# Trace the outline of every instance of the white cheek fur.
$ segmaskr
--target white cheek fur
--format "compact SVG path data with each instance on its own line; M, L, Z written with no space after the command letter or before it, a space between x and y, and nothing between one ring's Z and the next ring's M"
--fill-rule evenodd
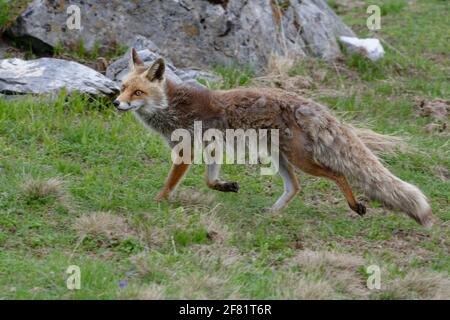
M139 108L145 105L145 101L143 100L135 100L131 102L131 107L135 109Z
M120 102L119 109L123 110L127 110L131 108L131 107L128 103L124 102Z

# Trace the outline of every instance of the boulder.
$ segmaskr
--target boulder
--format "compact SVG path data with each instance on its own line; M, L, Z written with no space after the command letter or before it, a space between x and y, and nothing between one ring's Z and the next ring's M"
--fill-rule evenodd
M178 83L188 83L196 85L200 84L196 81L199 79L203 79L209 81L220 81L220 78L208 72L200 70L176 68L173 64L170 59L162 56L159 52L161 52L159 48L147 39L141 36L137 36L131 46L137 50L139 57L143 60L146 65L150 65L155 60L159 57L164 58L166 65L166 74L174 81ZM129 71L130 50L125 55L108 66L106 72L106 76L115 82L119 83L122 79Z
M332 60L341 53L336 39L340 36L355 36L352 32L329 7L324 0L211 0L129 1L113 0L109 1L97 0L34 0L20 16L8 32L14 37L27 39L36 49L47 49L61 44L67 47L75 47L81 43L88 49L99 48L103 50L111 50L119 44L130 46L136 35L141 35L161 50L160 54L168 58L178 67L192 67L202 69L218 64L230 64L236 62L254 67L256 71L264 69L271 54L295 56L309 55ZM69 28L66 22L71 15L66 12L70 4L80 7L80 29Z
M51 58L42 58L40 59L27 61L19 59L10 59L0 60L0 93L5 94L35 94L54 93L64 88L69 92L76 91L95 95L108 96L112 96L118 92L118 87L116 83L94 70L76 62Z
M106 76L110 79L116 82L120 82L123 78L129 71L130 52L127 52L123 57L117 60L107 67ZM153 52L148 49L141 50L140 51L138 47L137 52L139 56L144 62L147 66L148 65L159 57L161 56ZM181 83L182 81L179 76L175 72L176 68L168 61L166 61L166 69L165 73L171 80L177 83Z

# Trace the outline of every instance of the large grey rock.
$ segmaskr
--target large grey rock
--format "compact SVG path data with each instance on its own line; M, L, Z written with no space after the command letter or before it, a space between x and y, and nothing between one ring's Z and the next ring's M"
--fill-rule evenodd
M100 44L103 49L114 47L117 43L129 46L136 35L141 35L151 40L155 47L161 48L160 54L171 59L176 66L202 68L216 64L224 64L236 62L254 66L258 71L265 66L271 54L288 54L292 56L310 55L330 59L336 57L340 52L336 38L343 35L354 36L353 32L342 22L323 0L151 0L133 1L111 0L75 0L71 1L55 0L34 0L18 19L10 31L13 36L34 39L33 44L46 48L60 44L67 46L76 46L81 40L89 50ZM81 30L69 30L66 24L68 18L67 9L69 5L78 5L81 10Z
M180 82L196 85L200 85L197 81L198 79L202 79L210 81L220 81L220 78L210 73L200 70L176 68L169 58L164 57L159 53L160 49L149 40L141 36L137 36L131 46L137 50L139 57L143 60L146 65L149 65L159 57L164 58L166 65L166 74L173 82L182 83ZM118 83L122 80L125 75L129 72L130 50L125 55L108 66L106 73L107 77Z
M48 58L42 58L40 59L27 61L19 59L12 59L0 60L0 93L7 94L25 94L29 93L33 94L54 93L64 88L69 92L75 91L97 95L110 96L118 92L118 87L116 83L94 70L75 62L58 59Z
M117 60L109 66L106 71L106 76L117 83L120 83L124 76L130 72L129 67L129 52L125 56ZM176 69L170 62L166 61L166 76L176 83L184 83L197 84L196 78L198 78L200 73L194 71L190 72L186 72L180 69ZM143 60L146 65L149 65L160 56L147 49L139 50L138 53L139 57Z

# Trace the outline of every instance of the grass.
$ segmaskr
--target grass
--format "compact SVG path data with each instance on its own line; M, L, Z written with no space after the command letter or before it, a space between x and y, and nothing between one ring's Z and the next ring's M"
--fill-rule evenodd
M27 6L30 0L13 0L15 1L7 0L0 0L0 31L3 29L8 27L15 19Z
M281 87L297 78L309 78L309 88L289 87L328 105L343 119L368 126L382 133L395 133L407 138L414 151L383 157L383 161L398 176L419 186L430 199L434 213L440 220L431 230L425 230L404 216L387 210L372 201L368 214L361 219L348 209L342 196L333 184L322 179L301 175L302 192L281 215L273 216L261 213L261 209L269 206L283 191L280 177L261 177L257 168L225 165L222 176L240 183L241 191L237 194L227 194L211 191L204 185L204 167L194 165L171 202L156 203L152 199L162 185L170 165L170 152L159 137L147 131L131 114L117 114L108 102L76 94L68 97L64 92L54 99L23 97L11 101L0 99L0 299L160 299L164 298L347 299L418 299L449 298L450 244L450 156L447 132L426 132L427 124L447 121L419 116L415 109L416 99L449 99L448 70L449 42L442 37L442 30L446 30L445 15L448 4L443 1L415 1L398 11L391 9L382 19L382 28L377 35L396 48L386 47L386 58L375 64L356 56L348 57L341 63L307 60L296 63L285 77L272 85ZM221 67L216 70L225 80L211 86L225 88L260 83L250 71ZM365 10L353 8L343 18L362 36L371 35L365 29ZM381 267L381 290L369 290L365 285L368 275L365 269L373 263ZM77 264L81 270L81 290L67 290L67 267Z
M128 48L126 46L116 43L111 46L106 48L102 47L99 42L95 42L91 50L88 50L85 45L84 41L81 38L77 43L69 48L65 48L62 44L57 44L53 49L53 57L62 57L67 59L71 59L77 61L81 63L91 63L95 61L99 58L110 60L120 57L124 55Z

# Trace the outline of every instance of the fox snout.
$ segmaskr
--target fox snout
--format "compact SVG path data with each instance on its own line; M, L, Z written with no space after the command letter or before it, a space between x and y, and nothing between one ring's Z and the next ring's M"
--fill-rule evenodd
M118 111L127 111L131 109L131 106L127 103L122 102L117 99L113 101L113 104Z
M117 109L120 105L120 101L116 100L115 101L114 99L113 104Z

